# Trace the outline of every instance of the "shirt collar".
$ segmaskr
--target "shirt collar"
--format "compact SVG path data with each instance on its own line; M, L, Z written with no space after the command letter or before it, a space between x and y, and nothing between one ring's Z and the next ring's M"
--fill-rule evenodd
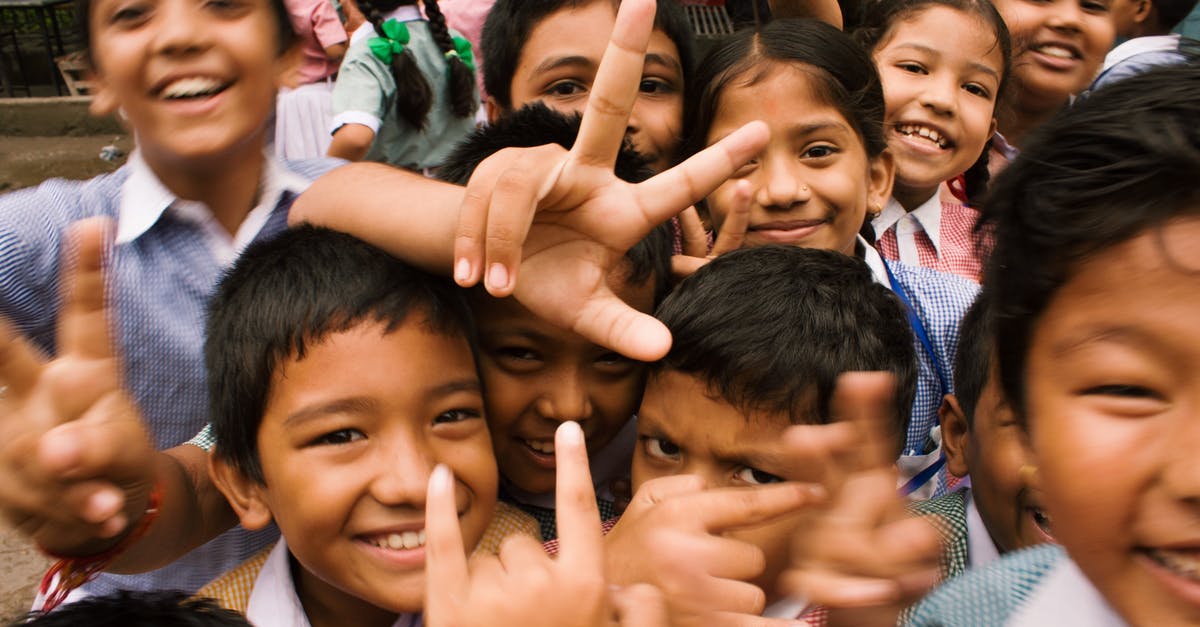
M418 7L415 4L402 6L384 15L380 23L385 22L390 19L395 19L401 22L407 22L420 20L424 19ZM368 21L355 30L351 37L351 44L366 38L376 36L373 24Z
M1105 58L1101 72L1108 70L1119 63L1139 54L1154 52L1166 52L1178 50L1181 35L1173 33L1169 35L1137 37L1126 41L1110 51Z
M967 536L968 549L967 556L967 567L974 568L985 565L999 558L999 552L974 503L972 490L966 489L964 495L966 514Z
M1005 624L1010 625L1087 625L1091 627L1125 627L1125 623L1069 557L1063 555L1045 576L1028 600Z
M886 268L883 260L876 249L872 246L859 234L856 241L856 248L860 256L870 269L875 283L879 284L891 289L891 283L888 277Z
M127 161L131 172L122 187L115 240L117 245L133 242L150 230L169 209L184 218L196 221L211 220L213 216L207 207L201 203L178 199L157 177L136 149ZM266 158L258 204L243 222L234 238L234 247L239 251L255 237L285 192L300 193L307 189L309 181L287 169L283 164L273 157Z
M285 540L281 538L271 552L256 579L247 606L245 615L248 621L257 627L311 627L297 594L292 575L289 552ZM392 627L420 627L422 623L421 614L401 614Z
M877 238L881 238L886 231L894 226L907 215L911 215L933 244L935 252L941 258L940 243L940 232L941 202L940 193L935 193L914 210L908 211L893 197L888 202L879 216L872 221L872 226Z

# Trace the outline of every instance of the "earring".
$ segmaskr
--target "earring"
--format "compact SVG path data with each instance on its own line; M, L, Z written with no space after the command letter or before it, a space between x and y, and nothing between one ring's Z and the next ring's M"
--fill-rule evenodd
M871 203L868 214L868 220L873 220L877 218L881 215L882 211L882 207L876 203Z

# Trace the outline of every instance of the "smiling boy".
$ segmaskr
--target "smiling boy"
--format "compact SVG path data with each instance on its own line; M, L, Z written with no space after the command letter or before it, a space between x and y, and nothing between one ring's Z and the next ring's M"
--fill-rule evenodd
M455 494L465 546L476 546L485 535L496 507L496 471L484 417L482 389L475 364L471 315L461 294L451 283L416 270L349 236L311 227L302 227L247 251L219 287L209 322L206 356L210 369L216 447L209 463L212 477L247 529L277 524L284 539L201 591L262 625L393 625L419 620L424 595L425 489L433 466L445 463L456 476ZM498 520L534 530L530 519L502 508ZM485 542L494 550L499 540Z

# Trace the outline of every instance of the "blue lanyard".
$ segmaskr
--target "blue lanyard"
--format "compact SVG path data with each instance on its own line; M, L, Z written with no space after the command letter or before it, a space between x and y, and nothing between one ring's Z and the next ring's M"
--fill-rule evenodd
M886 260L883 264L893 292L897 294L904 303L909 323L927 355L931 360L941 387L939 397L950 393L949 377L945 373L943 366L935 351L922 321L908 296L906 291L896 278Z

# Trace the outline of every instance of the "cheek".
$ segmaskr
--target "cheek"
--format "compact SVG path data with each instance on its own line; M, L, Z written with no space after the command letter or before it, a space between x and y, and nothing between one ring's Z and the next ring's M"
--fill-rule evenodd
M706 198L706 206L714 227L720 229L728 213L728 207L731 202L736 182L743 179L729 179ZM757 191L757 184L750 178L746 178L752 184L752 203Z
M532 396L528 393L529 389L514 377L501 371L497 368L484 366L482 370L486 393L485 398L486 418L490 432L502 434L514 426L527 406L532 402Z

